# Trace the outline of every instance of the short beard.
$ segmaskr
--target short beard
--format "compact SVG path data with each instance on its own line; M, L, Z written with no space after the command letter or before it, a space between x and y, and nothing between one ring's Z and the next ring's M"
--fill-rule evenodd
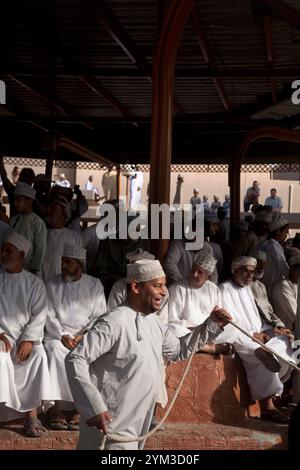
M68 274L64 274L63 276L63 280L67 283L71 283L74 282L74 277L76 276Z

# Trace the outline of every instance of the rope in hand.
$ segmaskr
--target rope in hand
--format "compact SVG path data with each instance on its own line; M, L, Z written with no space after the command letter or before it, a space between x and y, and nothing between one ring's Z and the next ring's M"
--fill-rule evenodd
M117 434L109 434L104 435L101 445L98 449L103 450L107 440L117 443L127 443L138 442L143 441L153 435L163 424L167 418L170 413L179 394L183 384L191 365L192 360L197 348L198 344L198 337L193 347L192 352L182 376L177 389L169 405L165 414L161 420L152 430L145 434L141 436L132 438L130 437L126 438ZM278 359L283 362L287 364L295 370L300 371L300 368L294 363L284 358L279 354L271 348L266 346L265 344L258 339L252 336L244 329L240 326L230 320L227 322L236 328L253 341L260 345L264 350L274 355Z

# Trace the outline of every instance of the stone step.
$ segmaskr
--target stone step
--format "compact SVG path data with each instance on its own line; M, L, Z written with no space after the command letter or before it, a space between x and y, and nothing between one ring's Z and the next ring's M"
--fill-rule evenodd
M213 423L192 424L172 423L166 424L164 430L158 432L153 436L147 440L145 449L152 450L228 450L232 449L239 450L287 449L287 426L276 425L272 423L262 422L258 419L253 418L249 418L235 426ZM28 438L23 435L21 423L20 424L7 425L4 429L0 429L0 450L71 450L76 448L78 437L78 432L72 431L49 431L47 435L40 438Z

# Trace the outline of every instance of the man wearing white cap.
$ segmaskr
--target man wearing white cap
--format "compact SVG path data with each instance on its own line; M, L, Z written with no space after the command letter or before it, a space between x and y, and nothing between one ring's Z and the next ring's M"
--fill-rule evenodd
M78 429L79 419L78 414L74 413L68 424L61 410L65 407L59 401L73 403L73 398L67 380L64 362L67 354L82 338L84 333L91 327L98 317L106 312L106 304L103 287L99 279L94 278L84 273L86 258L86 250L66 243L64 247L61 263L61 272L47 283L48 305L48 314L44 344L48 357L52 389L52 399L56 401L56 406L50 409L49 414L50 426L54 429Z
M47 232L45 223L39 216L32 211L32 205L36 195L36 191L28 184L21 182L17 182L14 194L14 203L17 214L12 217L10 223L10 227L28 239L31 244L31 247L24 261L24 268L29 271L40 276L43 262L46 250Z
M200 250L195 257L192 269L188 278L177 282L171 285L169 289L169 313L168 317L170 329L179 337L183 336L189 333L190 329L202 324L210 315L216 309L221 308L221 295L218 287L213 283L209 279L215 268L217 261L212 255L204 250Z
M222 305L232 316L235 322L250 334L290 360L292 360L293 350L290 344L289 332L284 329L275 330L262 319L257 308L251 289L251 285L257 264L256 258L241 257L234 260L232 264L232 279L219 285L222 297ZM236 351L241 359L245 369L250 390L253 400L259 400L262 420L284 423L288 420L276 410L273 403L273 396L281 394L283 387L282 380L288 380L290 373L290 367L283 363L279 373L271 371L274 364L270 364L270 360L274 360L273 356L264 352L260 346L231 325L227 325L217 339L232 342Z
M251 256L256 249L258 245L262 242L266 240L268 232L268 224L272 219L272 214L265 211L259 211L255 216L255 220L253 224L253 228L245 233L238 241L235 248L233 252L233 259L242 256Z
M255 271L253 281L251 284L251 290L253 294L257 308L262 319L266 323L276 330L279 334L285 332L285 333L290 334L290 332L281 319L276 315L270 302L269 301L265 285L259 280L262 279L267 259L266 253L261 251L257 251L254 256L257 261L257 265Z
M55 184L58 186L64 187L66 188L70 188L71 186L70 182L66 179L66 177L64 173L62 173L58 175L58 180Z
M283 244L289 232L289 228L288 221L280 215L276 215L268 225L269 236L267 240L258 245L257 249L260 251L265 251L267 255L267 262L262 280L266 287L269 299L272 300L273 289L276 283L281 281L284 277L288 277L289 272L289 268L285 258Z
M76 406L83 415L80 425L81 430L78 449L97 449L102 440L102 435L93 428L127 437L135 438L148 432L161 380L161 355L172 361L183 360L191 354L192 347L196 343L198 347L209 340L228 322L228 315L215 315L207 319L205 323L197 328L190 334L179 339L164 325L155 313L160 307L161 301L165 294L165 275L159 260L141 260L127 266L127 277L130 281L129 294L126 302L100 318L79 344L70 352L66 359L66 368L70 386ZM136 441L129 444L114 443L107 440L104 449L136 449L143 446Z
M45 221L48 229L47 232L47 245L46 252L42 268L42 272L43 280L46 282L56 275L61 273L61 259L65 244L68 242L81 249L82 245L81 235L78 233L65 227L66 222L71 218L71 206L67 199L61 195L57 195L50 203L46 210Z
M17 232L12 231L2 246L1 255L0 284L0 400L0 421L3 421L20 417L17 412L26 412L24 428L26 435L32 437L40 437L46 430L37 418L37 409L43 406L47 401L51 400L51 388L46 354L42 342L47 313L47 297L44 283L36 276L22 269L24 258L31 248L30 242Z
M115 282L110 292L107 303L107 310L109 311L113 309L121 304L126 300L127 296L127 278L122 278ZM155 256L148 252L139 248L133 252L127 253L126 258L129 263L133 263L139 260L147 259L154 260Z
M272 291L272 304L275 311L278 316L285 324L290 329L294 330L297 309L298 287L300 276L300 255L290 257L289 262L289 276L275 284L275 285Z

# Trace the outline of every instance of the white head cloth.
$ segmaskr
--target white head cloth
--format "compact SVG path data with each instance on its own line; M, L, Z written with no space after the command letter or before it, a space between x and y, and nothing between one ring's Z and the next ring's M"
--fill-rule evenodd
M146 251L144 251L140 248L138 248L138 249L132 252L127 253L126 258L129 262L129 263L133 263L136 261L144 259L154 260L155 258L156 257L152 254Z
M197 254L194 260L194 264L199 267L207 271L211 274L214 270L217 263L217 260L212 256L208 253L202 250L200 250Z
M10 230L4 241L13 245L21 252L24 252L25 256L27 255L32 246L31 242L27 239L15 231L14 230Z
M233 273L238 269L243 266L251 266L256 267L257 263L257 260L254 258L252 257L243 256L236 258L232 263L232 273Z
M268 225L268 230L271 232L273 232L283 227L289 223L287 219L286 219L280 215L276 215L273 219Z
M19 196L23 196L31 199L34 200L36 196L36 192L29 184L22 182L17 182L16 187L14 193L14 195Z
M130 283L134 281L141 282L146 282L155 279L165 277L165 274L161 265L158 260L145 260L143 259L127 265L127 283Z
M70 243L65 243L62 256L68 258L73 258L79 261L83 261L85 264L86 258L86 250L82 248L76 246Z

